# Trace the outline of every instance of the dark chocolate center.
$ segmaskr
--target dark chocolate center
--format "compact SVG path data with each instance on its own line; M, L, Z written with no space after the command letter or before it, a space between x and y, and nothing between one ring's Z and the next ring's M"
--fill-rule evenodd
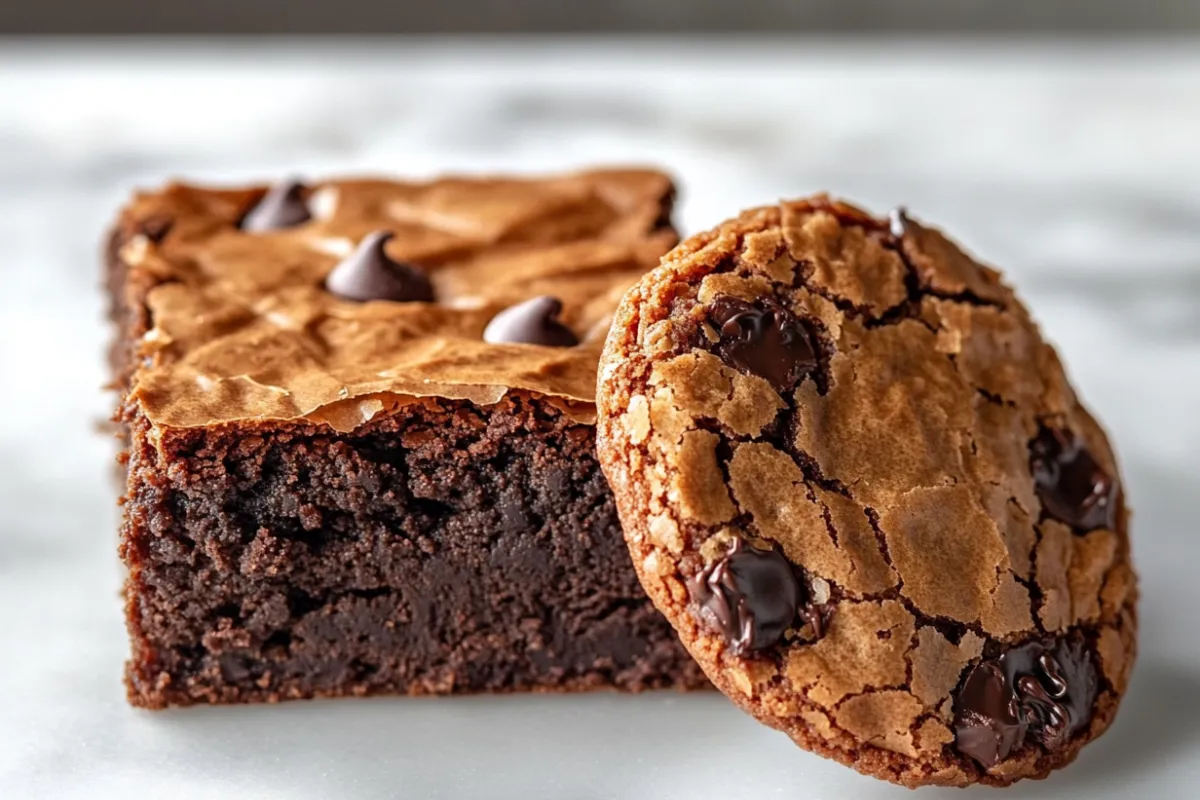
M1115 520L1117 483L1102 468L1074 433L1065 429L1042 427L1030 446L1032 470L1038 495L1047 513L1080 531L1087 531L1098 528L1114 528Z
M778 551L757 549L737 540L729 552L688 581L688 588L701 618L724 636L738 655L768 648L778 643L789 628L793 627L799 614L803 620L811 622L819 637L822 629L820 610L803 605L805 594L792 564Z
M765 378L780 392L786 392L819 365L811 333L800 319L773 299L762 299L753 304L728 295L715 298L710 308L711 318L721 337L715 347L717 353L726 363L736 368Z
M955 736L958 749L988 769L1022 746L1030 736L1048 750L1057 750L1090 721L1097 692L1097 679L1094 660L1088 647L1081 638L1067 641L1035 641L1009 650L998 657L984 661L970 670L956 698Z

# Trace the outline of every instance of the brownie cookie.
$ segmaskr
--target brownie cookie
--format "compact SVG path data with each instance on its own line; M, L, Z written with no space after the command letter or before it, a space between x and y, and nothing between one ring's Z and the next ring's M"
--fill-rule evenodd
M1126 510L1114 456L1101 428L1079 403L1054 352L998 273L980 265L937 231L896 212L887 221L821 196L750 211L675 248L625 296L607 340L598 380L599 450L640 580L714 683L757 719L788 734L799 746L903 785L1007 784L1061 767L1110 725L1127 682L1136 644L1136 577L1130 565Z

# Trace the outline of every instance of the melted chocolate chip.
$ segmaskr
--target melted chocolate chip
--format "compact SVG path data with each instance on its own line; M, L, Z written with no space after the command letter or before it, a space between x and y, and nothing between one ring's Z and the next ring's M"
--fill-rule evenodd
M1089 650L1081 638L1068 641L1050 642L1036 641L1008 650L996 658L983 661L969 672L956 698L955 736L958 749L988 769L1022 746L1030 735L1049 751L1059 749L1090 721L1097 690L1096 669Z
M394 236L390 232L378 231L364 237L356 250L336 266L327 277L325 285L330 292L344 299L361 302L376 300L387 300L401 302L422 301L429 302L434 299L432 285L424 272L415 266L395 261L386 254L384 245Z
M1007 757L1010 752L1024 740L1026 728L1015 694L1008 686L1004 672L997 663L984 661L970 671L957 698L957 712L955 722L955 738L958 749L986 767L990 767Z
M519 343L558 347L570 347L579 343L574 333L557 319L562 309L561 301L551 296L539 296L507 308L491 319L483 334L484 341L491 343Z
M1042 427L1030 446L1032 470L1038 495L1047 513L1080 531L1087 531L1098 528L1114 528L1115 522L1117 484L1102 468L1074 433L1063 429Z
M241 223L242 230L250 232L262 232L292 227L303 223L312 218L304 198L305 187L297 181L291 180L274 185L263 197L256 206L245 215Z
M688 581L688 589L702 619L723 635L737 655L768 648L778 643L788 629L793 627L799 614L805 622L811 622L818 638L824 628L820 610L807 605L802 608L804 591L793 567L782 554L774 550L759 550L737 540L729 552Z
M780 392L786 392L817 367L818 362L812 334L801 320L773 299L764 299L752 304L737 298L722 295L716 298L710 307L710 315L721 336L715 348L718 355L728 364L736 368L765 378Z

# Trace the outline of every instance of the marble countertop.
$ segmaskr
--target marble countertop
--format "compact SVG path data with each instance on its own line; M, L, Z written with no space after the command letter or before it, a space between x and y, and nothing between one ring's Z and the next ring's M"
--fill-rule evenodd
M748 206L825 188L881 211L901 202L1006 270L1060 348L1078 387L1112 432L1125 469L1143 590L1141 656L1115 727L1063 773L1009 790L1009 797L1200 797L1200 642L1193 610L1200 604L1200 545L1193 510L1200 484L1200 43L1012 44L774 41L641 42L109 43L0 44L0 375L4 375L0 456L0 796L7 798L383 798L903 798L911 795L801 752L717 698L668 695L343 701L149 714L126 707L119 676L127 648L119 608L111 441L96 432L108 408L96 246L110 216L131 189L177 175L211 180L372 171L424 175L446 170L543 170L614 161L662 164L681 180L681 225L692 232Z

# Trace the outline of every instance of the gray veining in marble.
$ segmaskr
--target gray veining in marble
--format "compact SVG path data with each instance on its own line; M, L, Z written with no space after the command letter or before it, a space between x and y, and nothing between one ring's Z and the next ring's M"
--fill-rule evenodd
M345 701L149 714L126 707L119 681L125 643L119 608L110 442L94 431L108 409L96 247L108 218L130 189L180 175L223 181L289 173L549 169L609 161L661 162L682 182L681 223L692 231L752 204L827 188L880 210L898 203L941 225L1010 274L1062 351L1080 389L1111 430L1126 470L1143 585L1141 660L1117 725L1070 769L1045 782L1017 786L1010 797L1200 797L1200 644L1194 610L1200 603L1195 507L1200 488L1200 48L1187 40L1168 45L910 45L707 42L688 45L624 44L261 44L0 47L0 409L0 631L0 798L367 798L899 798L911 796L795 750L783 737L761 728L717 698L670 695Z

